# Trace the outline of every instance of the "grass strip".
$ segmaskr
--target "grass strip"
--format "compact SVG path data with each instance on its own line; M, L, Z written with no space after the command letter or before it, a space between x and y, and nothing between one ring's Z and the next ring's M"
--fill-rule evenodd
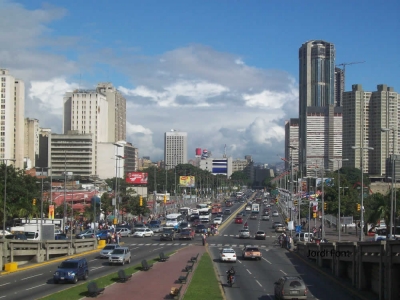
M75 285L70 288L65 289L54 294L40 298L42 300L78 300L84 297L88 297L87 286L88 283L93 281L96 282L99 288L106 287L118 281L118 271L110 274L93 280L82 281L82 283ZM127 275L136 273L141 270L141 264L137 264L135 265L124 269ZM159 262L159 257L154 259L148 260L148 263L151 264ZM167 257L175 253L175 251L166 254Z
M213 263L209 253L205 252L202 256L194 272L192 279L183 299L186 300L202 300L206 299L211 300L222 300L223 298L219 285L219 280L216 276L214 269Z

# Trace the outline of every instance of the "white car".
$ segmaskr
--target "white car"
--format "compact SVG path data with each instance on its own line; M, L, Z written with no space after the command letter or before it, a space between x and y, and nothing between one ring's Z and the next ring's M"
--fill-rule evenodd
M214 217L213 223L216 224L221 225L222 223L222 217L216 217L215 219Z
M244 209L247 211L251 211L251 207L249 206L248 206Z
M103 258L109 258L113 250L120 248L120 245L118 244L107 244L100 252L100 257Z
M225 248L220 251L220 261L223 262L235 262L236 264L237 259L236 252L231 248Z
M276 217L280 216L279 215L277 211L273 211L272 216Z
M154 235L154 232L148 228L138 228L133 235L135 237L142 237L142 238L146 237L150 237Z

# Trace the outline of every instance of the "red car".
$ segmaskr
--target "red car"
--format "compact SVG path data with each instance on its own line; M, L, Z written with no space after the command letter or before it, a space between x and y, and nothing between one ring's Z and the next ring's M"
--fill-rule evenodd
M243 224L243 218L239 217L235 218L235 224Z

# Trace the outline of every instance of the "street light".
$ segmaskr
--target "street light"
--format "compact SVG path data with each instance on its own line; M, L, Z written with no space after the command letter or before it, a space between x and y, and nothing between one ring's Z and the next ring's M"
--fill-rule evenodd
M361 231L360 240L363 241L364 241L364 228L363 230L364 221L364 181L363 158L363 151L368 150L374 150L374 148L365 146L363 147L356 146L352 146L352 149L356 150L360 150L360 157L361 177L361 223L360 228L361 226Z
M7 215L6 214L6 203L7 195L6 191L7 183L7 163L8 161L12 161L15 162L15 159L2 159L3 161L4 166L5 170L4 177L4 194L3 213L3 233L2 237L4 241L5 239L6 219Z
M40 229L42 233L43 227L43 176L43 170L46 169L48 170L52 168L48 167L35 167L35 169L40 169L41 171L41 202L41 223Z
M332 162L337 162L338 164L338 226L337 224L338 232L338 240L340 243L341 239L341 207L340 186L340 162L347 161L350 159L328 159Z
M383 132L388 132L392 131L393 135L392 141L393 145L392 152L392 157L391 161L392 165L392 174L391 179L392 183L391 198L390 217L390 238L392 238L394 221L393 222L394 208L394 194L395 174L395 158L394 154L395 146L395 132L398 131L394 128L381 128L382 133ZM388 150L389 139L387 139L387 150ZM388 157L390 153L387 152Z
M116 169L115 186L114 190L115 198L114 207L113 211L114 219L115 221L116 215L117 204L118 186L118 165L119 159L116 159L115 162ZM118 148L122 148L124 147L121 143L117 142L112 144L115 146L115 157L118 158L119 154ZM96 221L95 219L94 223ZM115 222L114 220L113 223Z
M293 165L292 150L298 149L296 147L292 146L288 146L288 147L290 150L290 179L290 200L291 206L293 203ZM292 207L290 207L290 220L292 220ZM300 208L299 210L299 217L300 215ZM300 225L300 221L299 219L299 223ZM299 202L300 204L300 201Z

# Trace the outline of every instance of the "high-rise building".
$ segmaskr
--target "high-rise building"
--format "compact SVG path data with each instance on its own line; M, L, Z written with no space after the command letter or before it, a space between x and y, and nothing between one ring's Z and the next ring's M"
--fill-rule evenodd
M31 168L37 166L36 161L38 157L39 153L39 136L40 130L39 125L39 121L36 119L25 118L24 124L25 128L24 135L24 156L27 164L27 168Z
M51 153L49 147L49 142L51 139L51 129L47 128L40 128L39 135L39 150L36 161L36 165L34 166L41 167L49 167L50 165L50 157ZM51 169L50 172L51 174Z
M335 90L335 96L334 105L339 107L342 106L343 93L345 90L345 77L344 70L340 68L336 67L335 68L335 84L334 82Z
M289 166L291 158L294 166L299 164L298 150L299 148L299 119L297 118L291 118L290 120L285 122L285 169L289 169L290 165Z
M307 107L323 107L335 104L335 90L334 86L335 80L335 48L333 44L322 40L312 40L303 44L299 50L299 162L304 172L307 168L304 163L307 159L307 150L309 146L307 139Z
M169 132L165 132L164 149L164 164L167 169L170 169L179 164L183 164L187 163L187 132L180 132L173 129Z
M0 75L1 91L0 95L1 107L1 122L2 122L0 130L0 159L15 159L14 166L17 168L24 169L24 116L25 94L25 89L24 82L12 76L7 69L0 69ZM12 162L8 162L10 165Z
M343 129L343 157L350 160L342 162L344 166L349 167L361 168L361 161L360 157L363 156L363 171L374 177L392 176L386 170L386 160L393 154L398 154L399 148L399 130L400 96L393 88L383 84L377 86L377 91L372 92L364 91L361 84L356 84L352 86L352 91L343 93ZM370 147L374 150L363 149L353 149L352 146L359 148L364 147ZM382 131L382 128L386 128L390 131Z

